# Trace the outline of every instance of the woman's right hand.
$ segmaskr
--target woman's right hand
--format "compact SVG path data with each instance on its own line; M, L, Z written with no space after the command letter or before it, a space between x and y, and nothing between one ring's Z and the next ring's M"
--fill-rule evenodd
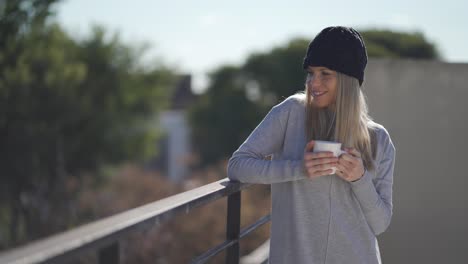
M333 171L333 167L336 167L338 163L338 158L333 156L333 152L318 152L316 153L312 152L315 142L316 141L312 140L306 145L304 152L304 166L307 177L310 179L316 178L321 176L330 175Z

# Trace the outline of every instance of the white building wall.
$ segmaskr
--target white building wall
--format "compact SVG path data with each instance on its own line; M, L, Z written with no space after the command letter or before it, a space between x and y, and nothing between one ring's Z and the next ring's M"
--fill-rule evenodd
M186 161L190 151L190 130L186 116L185 111L177 111L167 111L162 113L160 120L161 124L167 135L168 145L168 177L174 181L181 181L187 176L188 170Z

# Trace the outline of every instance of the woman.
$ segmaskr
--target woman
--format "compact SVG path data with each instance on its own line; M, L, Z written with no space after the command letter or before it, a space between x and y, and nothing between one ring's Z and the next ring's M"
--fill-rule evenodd
M392 214L392 191L395 150L388 133L384 127L372 121L368 115L366 102L361 90L367 58L365 45L358 31L347 27L329 27L322 30L309 45L303 64L307 74L305 92L291 96L273 108L232 156L228 164L228 176L231 180L250 183L271 184L272 206L272 223L269 262L274 263L381 263L376 236L385 231L390 222ZM341 142L347 151L338 158L327 152L312 153L315 140L325 140ZM333 166L337 168L336 174L331 174Z

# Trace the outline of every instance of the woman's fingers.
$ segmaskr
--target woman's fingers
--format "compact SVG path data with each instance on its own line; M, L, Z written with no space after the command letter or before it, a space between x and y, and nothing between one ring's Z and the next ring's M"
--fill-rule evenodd
M306 169L309 178L313 178L321 176L329 175L333 172L333 168L338 164L338 158L333 156L333 153L329 152L322 152L318 153L306 153L311 155L305 155L305 161L304 165Z
M337 164L335 163L330 163L326 164L321 164L310 166L306 166L306 167L308 170L313 172L318 171L322 171L331 169L335 167L336 167Z
M338 162L337 166L336 166L338 170L345 171L349 170L351 169L349 165L344 163L345 162L339 161Z
M305 152L312 152L313 150L314 144L315 146L315 142L316 141L313 140L309 141L306 145L304 153Z
M347 148L346 150L355 157L360 158L361 158L361 153L354 148Z
M307 161L322 158L327 158L334 157L334 156L333 152L309 152L304 154L304 159Z
M347 153L343 154L338 158L333 156L335 155L331 152L321 152L315 153L306 151L304 154L304 166L306 170L308 178L313 178L321 176L330 175L334 171L333 168L337 168L335 172L337 175L345 180L350 181L357 179L362 176L363 167L362 163L361 154L356 149L348 148ZM307 146L306 145L306 150L313 147L314 142L309 142Z
M347 149L348 154L342 154L338 162L336 174L343 179L347 181L353 181L358 179L363 176L364 171L363 162L361 158L361 154L357 150L353 149Z
M345 174L346 174L346 171L347 173L350 169L346 167L339 163L338 163L336 167L337 169L336 171L337 175L341 176Z
M305 162L305 164L307 167L311 167L316 165L327 164L335 164L338 162L338 158L334 157L330 157L332 158L322 158L309 160Z
M340 160L343 160L349 163L354 164L358 162L359 162L360 158L352 156L351 154L343 154L340 156Z
M337 175L341 178L345 180L348 180L348 176L345 172L338 169L337 168L336 175Z
M352 156L350 159L349 155L344 154L339 158L338 163L342 166L347 170L349 170L355 167L357 163L357 162Z

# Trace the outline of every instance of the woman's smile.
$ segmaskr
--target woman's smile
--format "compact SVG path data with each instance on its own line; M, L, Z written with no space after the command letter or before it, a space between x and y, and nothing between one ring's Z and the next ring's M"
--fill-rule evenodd
M312 91L312 94L314 98L317 98L327 93L327 91Z

